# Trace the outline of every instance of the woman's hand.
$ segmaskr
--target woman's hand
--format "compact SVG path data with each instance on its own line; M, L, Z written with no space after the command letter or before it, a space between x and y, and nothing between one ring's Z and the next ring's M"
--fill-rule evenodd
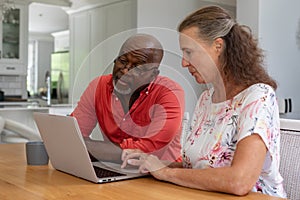
M139 149L123 149L121 156L121 160L124 161L128 155L135 153L141 153L141 154L144 152ZM124 168L126 166L125 164Z
M122 157L123 162L121 167L124 168L128 164L135 166L139 166L139 171L142 173L151 173L154 177L158 179L162 179L163 171L167 169L167 165L171 163L169 162L164 162L158 159L158 157L153 155L140 152L133 150L123 150Z

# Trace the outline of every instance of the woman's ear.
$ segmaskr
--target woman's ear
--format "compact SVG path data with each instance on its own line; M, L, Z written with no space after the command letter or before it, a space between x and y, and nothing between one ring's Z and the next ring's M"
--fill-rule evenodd
M222 38L217 38L216 40L215 38L214 44L217 52L220 53L223 47L224 43L224 42Z

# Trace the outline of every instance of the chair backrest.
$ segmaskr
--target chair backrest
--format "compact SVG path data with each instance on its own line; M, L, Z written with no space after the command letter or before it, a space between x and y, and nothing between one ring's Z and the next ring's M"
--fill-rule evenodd
M181 143L182 148L185 142L186 142L186 138L188 134L189 130L189 112L185 112L183 117L182 124L182 129L180 143L181 141Z
M287 193L288 199L293 200L300 200L300 162L298 157L300 154L300 120L284 119L280 119L281 140L280 145L280 154L281 158L280 165L280 172L283 177L284 181L284 187Z

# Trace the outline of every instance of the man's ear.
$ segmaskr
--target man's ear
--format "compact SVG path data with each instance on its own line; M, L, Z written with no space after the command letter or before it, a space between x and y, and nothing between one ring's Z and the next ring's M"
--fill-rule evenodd
M152 73L155 78L157 75L159 75L160 71L158 68L155 68Z

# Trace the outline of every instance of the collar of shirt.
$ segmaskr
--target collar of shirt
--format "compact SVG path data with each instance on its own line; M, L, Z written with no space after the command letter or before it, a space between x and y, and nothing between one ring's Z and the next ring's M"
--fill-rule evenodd
M126 118L131 116L128 114L132 114L141 103L149 94L154 86L156 79L152 81L145 89L140 92L140 96L138 98L131 107L128 113L124 113L121 103L118 98L116 94L114 92L113 88L113 84L111 84L112 88L112 93L114 100L116 108L117 110L118 108L119 112L123 117L123 121L126 121ZM117 103L118 102L120 103ZM121 114L122 113L124 114Z
M154 80L150 82L148 86L143 90L140 92L140 96L144 95L144 94L148 95L152 88L155 83L155 82L157 79L156 77ZM115 95L114 91L114 87L112 81L113 83L113 79L112 78L110 86L110 90L114 95L117 99L117 95Z

